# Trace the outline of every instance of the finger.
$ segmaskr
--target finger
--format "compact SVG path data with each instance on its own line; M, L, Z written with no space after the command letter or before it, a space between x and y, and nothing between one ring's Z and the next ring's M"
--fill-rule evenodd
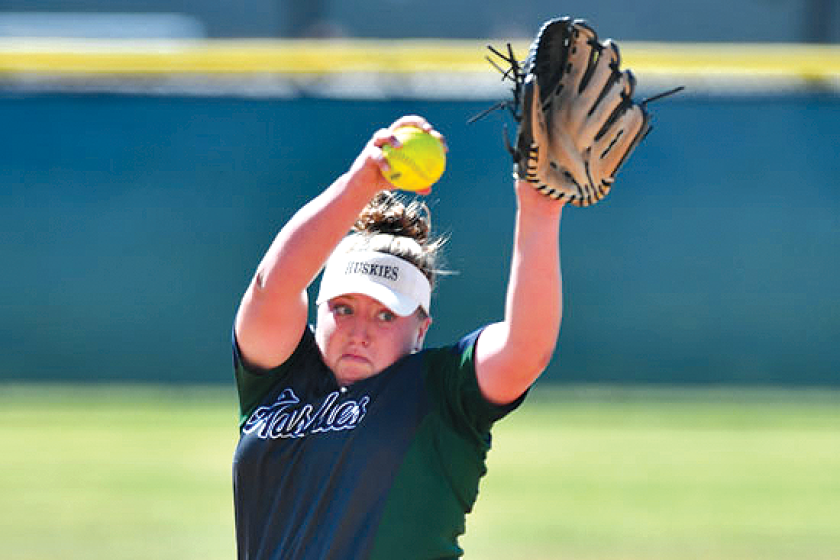
M381 129L374 133L372 140L372 144L380 149L384 145L388 144L396 148L400 148L401 144L398 138L396 137L391 129Z
M645 112L637 105L632 105L618 117L610 132L604 135L594 148L592 154L600 160L599 165L605 174L611 177L615 175L621 166L638 144L643 139L649 128L649 119Z
M449 151L448 145L445 138L441 133L436 130L432 129L429 133L440 142L443 146L445 152Z
M571 27L571 35L565 71L568 75L564 80L572 92L578 93L589 79L592 69L594 60L597 55L597 33L582 20L575 20Z
M587 85L582 93L580 102L575 110L582 113L579 118L583 119L592 115L601 101L609 92L613 84L623 76L619 70L620 62L620 54L617 45L609 39L603 43L595 65Z
M375 153L371 155L370 159L378 166L382 173L382 174L387 176L391 171L391 167L383 151L381 149Z
M623 111L624 107L629 106L629 101L634 93L635 79L630 69L623 72L620 72L615 80L610 82L605 92L587 120L585 128L582 133L586 138L590 138L597 142L612 125L614 121Z
M418 115L406 115L396 120L389 128L392 130L405 126L413 126L428 132L433 129L426 119Z

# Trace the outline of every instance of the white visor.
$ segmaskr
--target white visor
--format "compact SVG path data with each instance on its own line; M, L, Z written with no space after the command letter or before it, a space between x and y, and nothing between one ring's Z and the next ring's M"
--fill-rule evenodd
M420 306L428 316L430 308L431 287L427 278L417 267L405 260L389 254L373 251L357 251L339 252L333 254L327 262L322 278L316 304L320 304L338 296L354 293L364 294L375 299L399 316L407 316L413 314Z

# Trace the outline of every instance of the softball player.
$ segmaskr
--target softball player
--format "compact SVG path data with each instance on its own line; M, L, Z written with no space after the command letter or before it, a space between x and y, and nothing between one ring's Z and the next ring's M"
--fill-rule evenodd
M241 409L240 436L233 467L238 558L253 560L286 559L421 559L461 557L458 537L465 531L465 518L477 498L493 423L517 407L554 352L561 320L561 284L559 260L559 225L562 206L523 182L515 185L517 204L513 254L503 320L479 328L443 348L423 349L423 340L432 323L431 296L437 270L436 257L443 242L430 236L428 212L421 203L405 204L390 193L382 147L387 143L399 148L392 131L403 125L416 126L441 137L424 118L410 115L375 133L347 172L295 214L270 245L242 299L234 324L234 364ZM307 288L323 268L315 327L307 325L308 305Z

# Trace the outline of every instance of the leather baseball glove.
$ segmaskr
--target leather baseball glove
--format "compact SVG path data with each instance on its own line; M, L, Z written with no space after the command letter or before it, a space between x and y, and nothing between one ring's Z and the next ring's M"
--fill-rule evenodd
M616 173L636 147L651 130L650 117L645 106L651 101L679 91L680 87L638 103L633 100L636 80L630 70L621 71L619 48L611 40L599 41L596 32L584 21L565 17L544 22L531 46L523 64L517 61L509 44L507 55L491 47L492 52L511 66L505 70L488 57L489 61L507 78L514 82L513 99L501 103L490 109L509 107L517 122L516 142L512 147L505 134L506 145L513 158L515 177L528 181L544 195L579 206L588 206L602 200L611 189Z

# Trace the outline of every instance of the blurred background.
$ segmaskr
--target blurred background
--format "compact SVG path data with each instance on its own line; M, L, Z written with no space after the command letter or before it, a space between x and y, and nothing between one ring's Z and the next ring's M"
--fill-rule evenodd
M286 0L253 0L244 8L240 3L229 1L202 2L186 0L113 0L5 0L1 6L0 33L7 36L134 37L253 37L274 38L279 37L440 38L532 37L536 23L563 14L595 21L600 34L627 40L690 42L837 42L840 37L836 0L711 0L701 3L682 0L664 3L647 0L634 3L631 9L620 0L604 0L598 3L571 0L558 7L557 3L541 0L513 3L496 0L464 0L460 2L430 0L420 3L403 0L362 0L355 2L316 0L301 2Z
M344 171L371 132L404 113L422 113L449 137L449 170L429 200L441 232L450 233L449 266L460 274L441 282L430 343L443 343L501 315L513 217L509 159L503 147L503 126L514 124L503 111L468 126L467 119L508 95L508 87L484 59L486 44L513 43L521 57L541 21L564 13L588 19L603 36L619 40L626 64L637 73L640 97L685 84L688 91L652 105L654 131L622 171L615 190L602 205L567 212L563 234L566 310L560 350L545 379L560 382L718 383L836 385L840 382L840 221L840 166L837 149L840 126L840 11L837 0L761 0L624 4L618 1L565 3L561 14L552 3L366 1L252 2L123 2L6 0L0 12L0 179L3 351L0 379L229 381L230 325L239 298L272 236L295 209Z
M2 558L224 558L233 555L229 465L236 434L230 339L236 305L265 249L290 215L345 170L374 130L409 112L423 115L448 137L448 170L428 200L438 232L451 235L446 265L457 273L439 283L428 344L445 344L502 315L515 203L503 136L514 120L502 110L468 126L468 119L509 95L509 87L484 59L487 45L512 46L521 58L542 20L563 15L583 18L620 45L624 63L636 73L640 99L683 84L686 91L650 105L654 130L622 169L608 198L592 208L566 210L561 234L565 309L559 348L530 405L500 425L488 480L467 537L478 558L840 558L840 169L840 3L836 0L744 0L600 2L390 0L328 1L3 0L0 4L0 439L0 492L11 505L0 519Z

